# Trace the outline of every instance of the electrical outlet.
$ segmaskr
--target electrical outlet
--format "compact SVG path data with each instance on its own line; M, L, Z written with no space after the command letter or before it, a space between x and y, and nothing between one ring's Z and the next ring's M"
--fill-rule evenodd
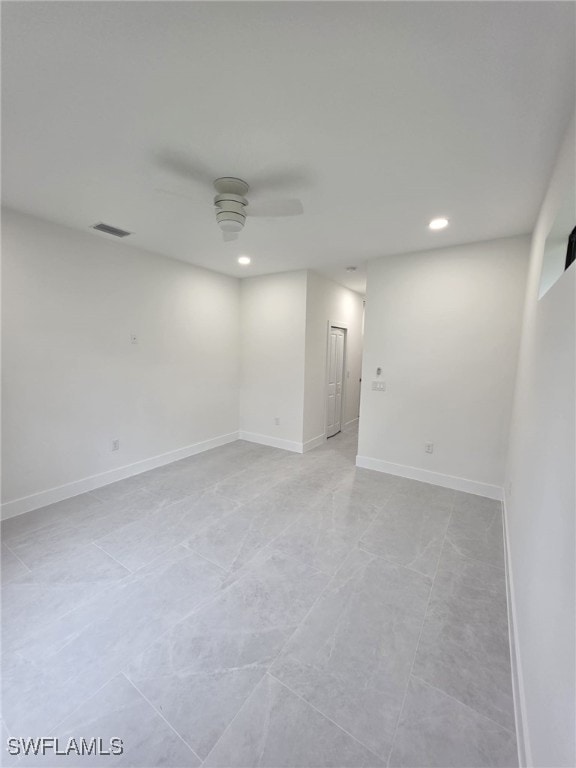
M274 423L276 426L280 425L280 419L279 417L275 417L274 419Z
M386 391L386 383L385 381L377 380L373 380L372 383L372 390L375 391Z
M432 443L425 443L424 448L426 453L432 454L434 450L434 444Z
M112 441L112 451L118 451L120 447L120 443L118 439L116 439Z

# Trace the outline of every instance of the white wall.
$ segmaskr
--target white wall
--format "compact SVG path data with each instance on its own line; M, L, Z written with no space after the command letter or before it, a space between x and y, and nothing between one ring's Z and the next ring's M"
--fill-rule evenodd
M326 383L328 326L332 323L347 328L346 351L346 378L344 382L343 425L358 418L359 409L362 350L362 330L363 300L360 295L310 270L307 282L306 315L306 349L305 372L304 421L304 443L325 434Z
M240 419L241 436L292 450L301 449L303 439L302 424L304 389L306 300L306 270L242 279L241 284L241 365Z
M3 502L8 502L238 431L239 333L239 280L112 242L96 234L82 233L11 211L2 212L3 293ZM6 505L5 515L25 510L26 504ZM120 439L120 451L111 452L111 440ZM138 345L130 344L130 333L137 333ZM41 506L47 500L31 501L27 507Z
M526 760L528 766L576 766L575 700L576 600L575 574L576 461L575 442L576 358L576 265L572 265L541 299L537 299L545 240L558 211L573 191L575 183L575 120L569 127L533 236L530 266L510 440L506 488L506 515L519 681L519 702L522 706Z
M546 247L542 263L539 288L538 297L542 297L559 278L563 274L565 266L566 259L568 235L560 239L547 238Z
M241 280L241 375L240 420L241 437L292 450L301 451L313 446L308 442L325 435L326 362L328 321L340 322L349 329L347 367L351 374L346 384L346 394L343 413L345 423L358 417L359 387L362 347L362 298L357 294L310 270L290 272Z
M358 465L406 475L490 496L498 496L502 487L526 277L529 239L520 237L379 259L369 263L368 270ZM379 365L388 391L379 393L370 389ZM423 452L426 441L434 444L433 454Z

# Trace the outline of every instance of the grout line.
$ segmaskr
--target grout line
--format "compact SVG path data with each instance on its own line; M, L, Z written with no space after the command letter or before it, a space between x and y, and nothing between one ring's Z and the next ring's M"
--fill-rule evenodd
M240 714L258 686L262 681L267 673L265 672L248 695L243 702L236 713L222 732L202 762L203 766L207 760L230 729Z
M109 590L113 590L130 578L130 573L117 582L107 583L103 582L101 586L96 588L94 593L84 598L77 604L66 610L62 613L48 619L44 624L32 631L32 638L38 635L42 629L58 624L70 614L84 608L92 601L99 599ZM77 633L58 648L54 653L58 653L72 642L83 632L94 623L98 619L89 619L78 631ZM30 659L22 654L22 644L16 652L22 659L37 666L38 659ZM48 585L40 583L40 587ZM24 642L24 647L30 638Z
M208 557L199 552L189 544L187 539L180 541L173 549L177 548L178 546L182 546L190 555L194 555L200 558L208 563L213 566L224 572L227 576L230 573L224 567Z
M296 626L294 630L286 640L273 660L268 665L269 670L280 657L296 633L304 624L320 600L324 595L351 556L355 549L351 549L332 575L323 574L328 576L328 579L325 585L316 598L309 609L301 620Z
M328 578L327 583L302 619L297 625L292 633L287 639L278 653L268 666L268 670L282 654L292 638L308 618L317 604L326 592L350 558L353 552L358 550L362 551L358 545L360 540L376 519L380 511L378 508L372 518L355 541L355 542L342 560L331 574L317 569L319 573L325 574ZM300 559L289 556L289 558L301 563ZM293 521L286 529L297 521ZM267 545L271 546L272 542ZM315 566L308 566L313 568Z
M401 568L409 571L426 579L431 580L433 577L421 571L419 571L409 566L394 561L380 554L371 551L361 546L362 542L357 543L357 549L390 565L397 568Z
M2 542L3 544L14 557L31 573L33 572L33 569L28 566L19 556L16 552L14 552L11 548L6 542ZM5 582L8 583L10 582Z
M106 679L103 684L96 688L96 690L89 694L75 707L51 729L51 732L55 734L59 728L85 704L92 699L107 685L119 674L116 671L110 678ZM32 662L35 666L37 665L33 662ZM71 681L73 678L69 678Z
M265 673L289 691L308 706L309 706L315 711L351 738L364 749L371 753L379 762L383 759L356 737L319 709L314 705L269 671Z
M462 552L455 543L448 539L448 541L455 551L458 556L465 560L483 565L502 572L503 576L505 575L505 566L499 566L481 559L473 557Z
M3 717L0 717L0 721L1 723L4 727L9 737L11 737L14 735L8 726L8 725Z
M152 703L128 675L126 672L121 672L122 675L127 681L160 717L177 736L182 742L192 753L202 765L203 762L199 756L182 736L171 724L165 717Z
M282 654L299 628L303 625L314 608L327 590L349 558L352 551L351 550L337 569L331 578L329 578L326 584L315 599L310 608L288 637L274 658L267 664L265 674L269 674L269 670ZM263 678L261 679L246 698L236 714L222 733L208 754L205 759L206 760L224 737L244 707L250 697ZM277 678L271 675L275 680ZM299 563L301 561L294 561Z
M95 541L89 542L110 558L124 569L128 571L128 575L132 575L134 572L132 569L122 563L116 558L108 552L101 546ZM127 577L122 577L125 578Z
M444 690L444 689L434 685L419 675L411 674L411 677L423 683L427 686L441 693L477 715L489 721L493 724L506 731L516 737L515 731L502 724L480 711L470 705L467 704L460 699Z
M249 575L249 570L222 589L218 589L200 600L191 610L175 622L169 626L157 636L151 640L149 644L139 651L137 655L142 655L148 651L152 646L164 639L167 635L193 616L210 605L229 590L242 579ZM211 565L217 567L224 572L225 577L233 575L224 569L183 544L180 542L169 550L182 546L189 552L199 556ZM269 555L272 556L273 552Z
M399 726L405 706L410 681L413 671L429 609L435 583L439 568L441 558L447 536L448 530L452 517L456 503L456 499L454 499L451 508L444 534L433 578L430 587L429 596L423 616L422 622L412 662L406 684L404 694L392 738L390 749L386 763L387 767L389 767Z

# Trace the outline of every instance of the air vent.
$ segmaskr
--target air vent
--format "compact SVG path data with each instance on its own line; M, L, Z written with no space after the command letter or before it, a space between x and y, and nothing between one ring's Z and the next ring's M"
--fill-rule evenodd
M92 229L121 238L128 236L132 233L112 226L104 223L100 223L93 225Z

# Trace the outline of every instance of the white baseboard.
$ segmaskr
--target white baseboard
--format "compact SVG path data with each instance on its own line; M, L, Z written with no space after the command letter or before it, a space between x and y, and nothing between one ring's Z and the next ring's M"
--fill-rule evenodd
M115 482L223 445L238 440L238 432L233 432L203 441L115 469L24 497L3 503L1 509L1 518L6 519L61 501Z
M351 420L345 423L343 429L344 430L351 428L353 426L357 425L359 421L359 420L358 416L357 418Z
M239 431L239 439L260 444L267 446L274 447L298 453L304 453L304 448L303 443L279 438L273 436L243 431Z
M326 434L321 434L310 440L306 441L303 445L303 453L307 452L322 445L326 442Z
M477 495L497 500L502 500L502 488L498 486L435 472L410 466L397 464L365 456L356 456L356 466L419 481Z
M526 708L522 667L517 632L514 585L511 564L510 545L508 533L508 522L507 513L506 494L504 491L502 500L503 513L506 589L512 680L518 759L520 768L533 765L526 713Z

